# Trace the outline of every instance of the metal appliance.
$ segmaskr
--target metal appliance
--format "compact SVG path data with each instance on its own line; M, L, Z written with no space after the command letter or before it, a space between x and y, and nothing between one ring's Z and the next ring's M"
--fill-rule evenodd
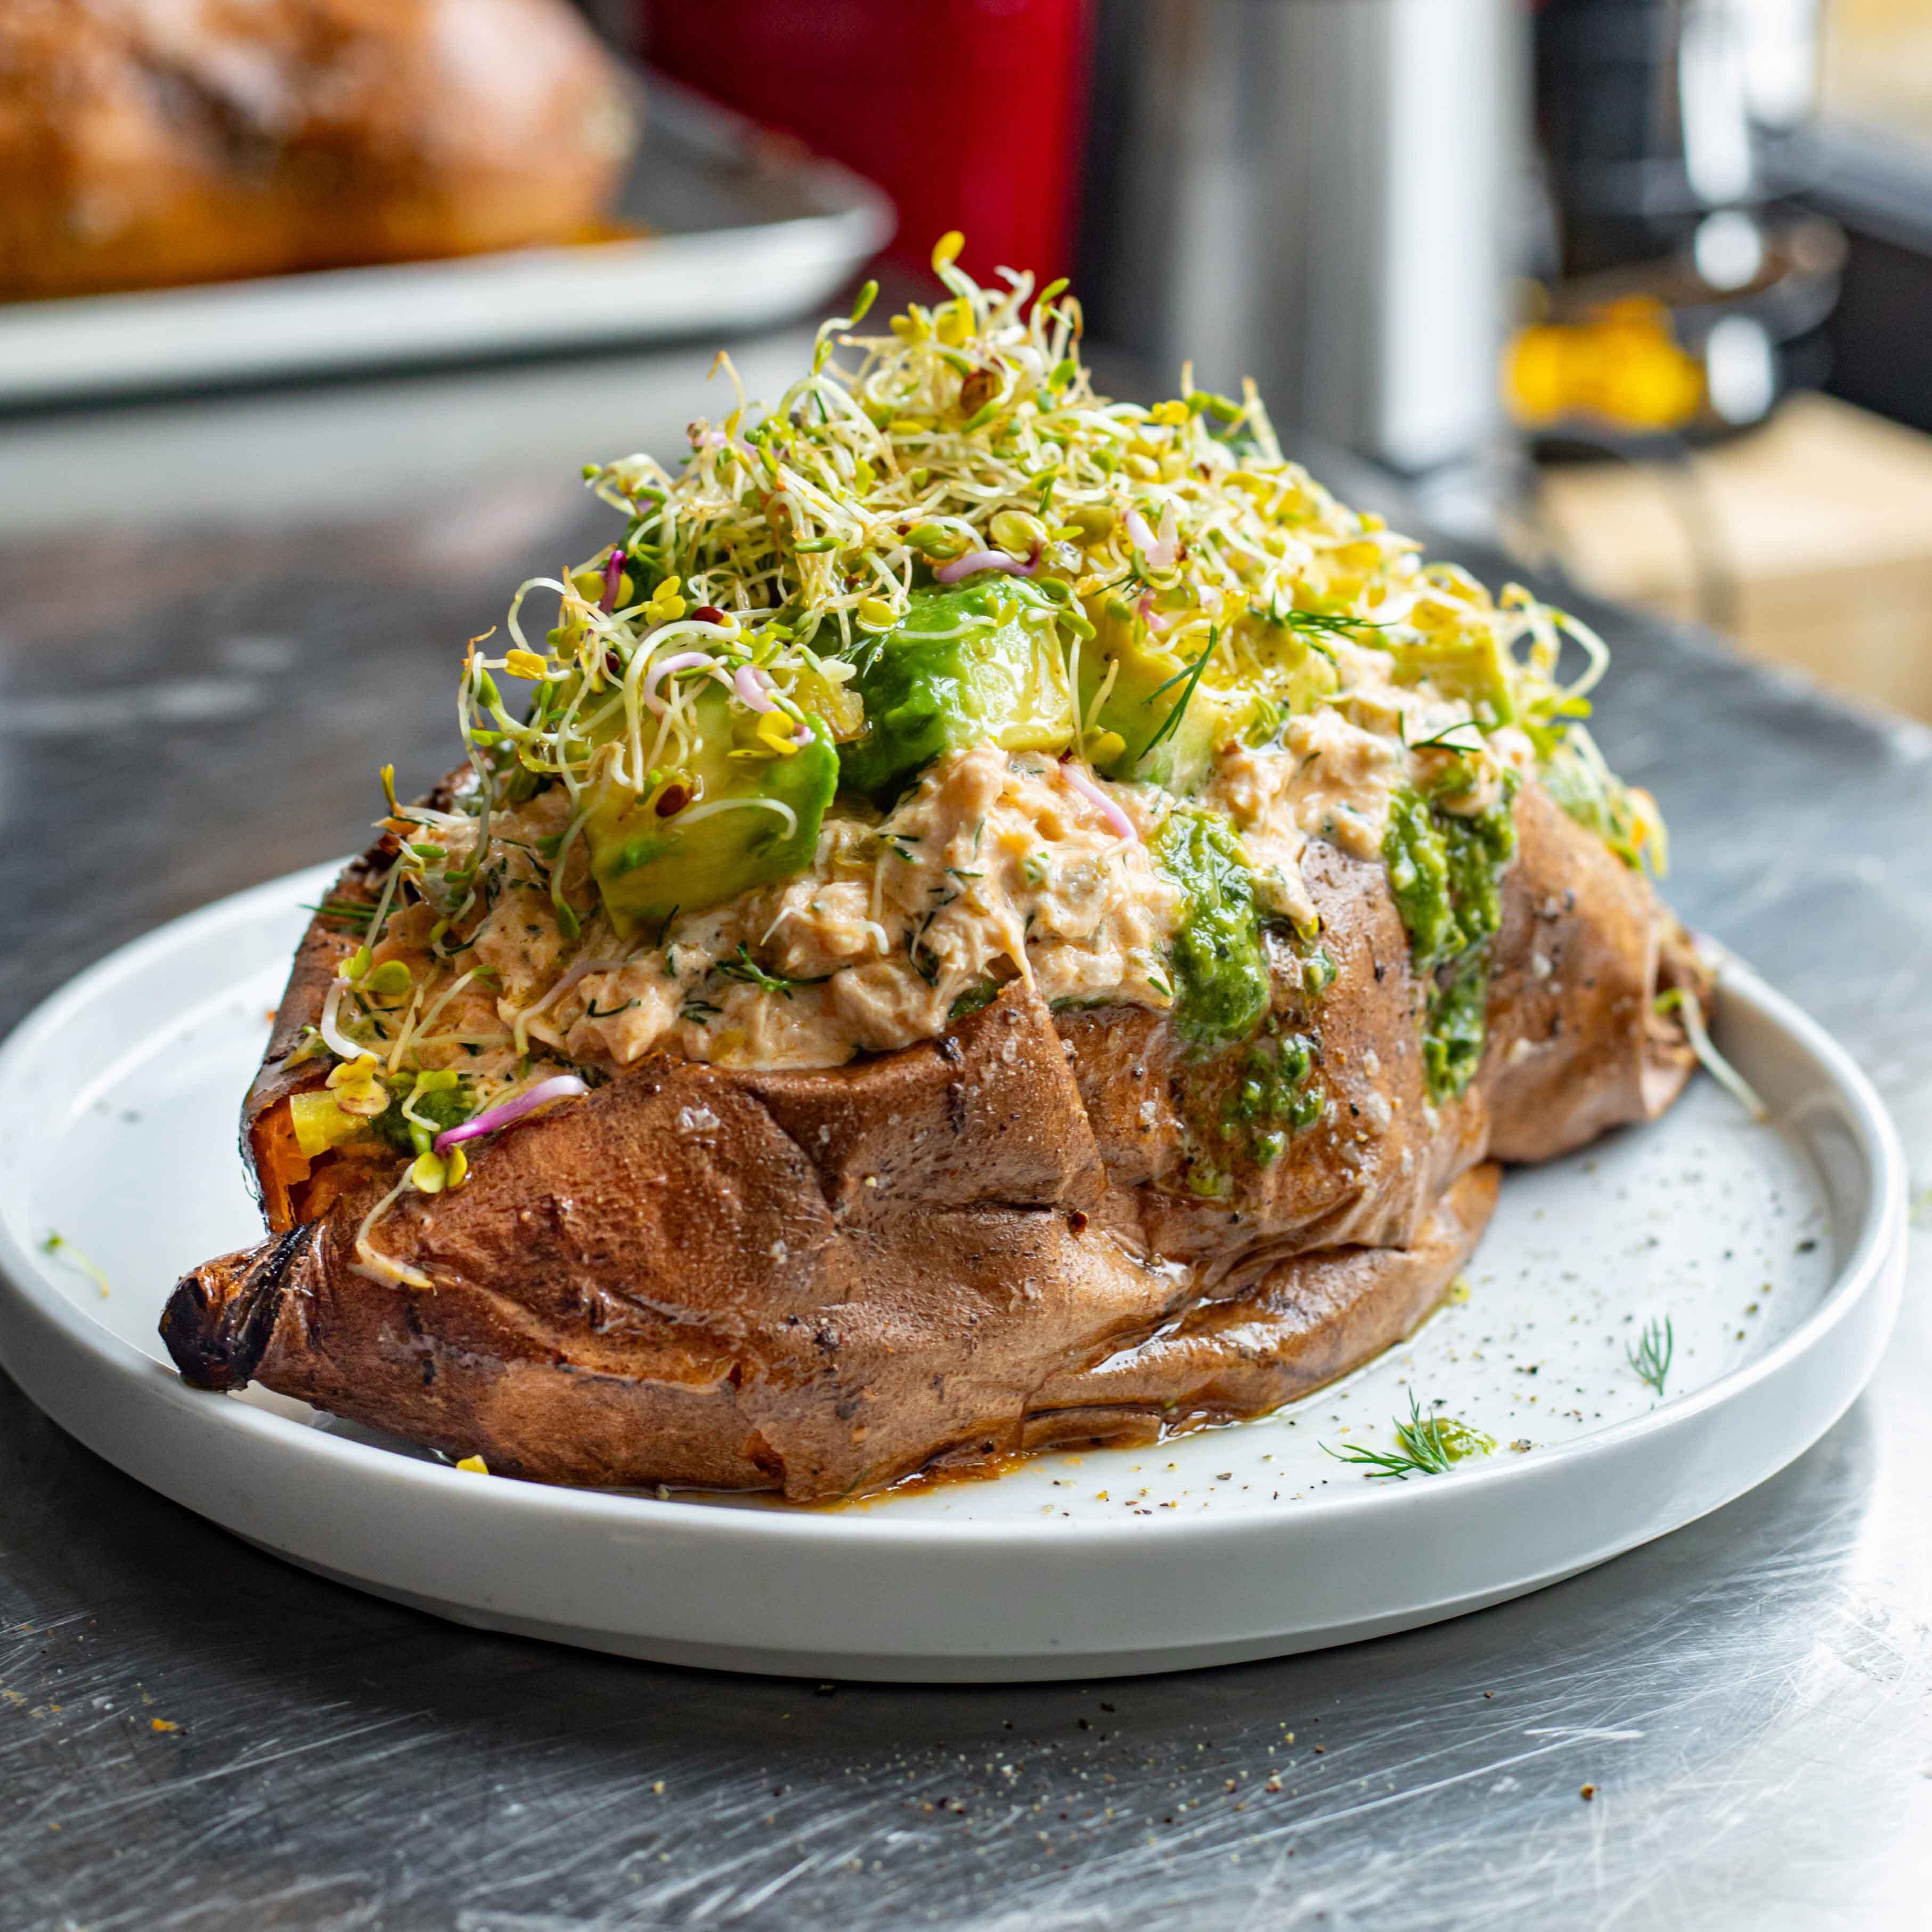
M1415 475L1479 458L1501 424L1498 382L1529 90L1526 24L1520 0L1099 0L1078 278L1095 333L1137 352L1164 374L1191 355L1198 382L1224 389L1254 376L1277 422Z

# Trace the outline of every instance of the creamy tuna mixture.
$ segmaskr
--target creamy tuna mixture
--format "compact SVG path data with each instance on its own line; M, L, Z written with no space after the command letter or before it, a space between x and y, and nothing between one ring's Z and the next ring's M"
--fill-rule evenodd
M1058 760L984 746L942 755L890 814L826 816L809 869L700 913L678 916L647 943L627 947L601 919L566 940L535 855L568 826L567 796L553 791L496 820L491 844L504 863L495 904L474 926L472 943L446 964L428 950L428 908L398 914L374 958L404 962L424 992L407 1063L503 1078L533 1046L613 1072L654 1051L724 1065L824 1067L934 1036L964 1001L1018 977L1056 1004L1172 1005L1170 946L1186 908L1182 889L1156 864L1148 841L1175 802L1156 786L1096 782L1133 828L1123 836ZM1337 653L1354 696L1289 722L1281 744L1224 748L1198 802L1226 816L1238 833L1267 909L1312 935L1317 919L1300 868L1308 842L1318 838L1364 860L1380 856L1394 794L1438 778L1456 754L1406 746L1469 719L1468 706L1390 684L1381 654L1341 644ZM1521 733L1498 733L1471 759L1475 780L1453 805L1472 812L1492 805L1507 771L1528 769L1532 753ZM453 868L472 859L478 821L457 813L413 829Z

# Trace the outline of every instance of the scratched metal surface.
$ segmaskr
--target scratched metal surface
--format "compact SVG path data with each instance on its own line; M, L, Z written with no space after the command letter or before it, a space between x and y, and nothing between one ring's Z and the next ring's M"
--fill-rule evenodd
M252 1551L92 1459L0 1384L0 1926L241 1932L272 1927L505 1932L652 1928L1263 1928L1924 1927L1932 1888L1932 1329L1921 1267L1899 1337L1874 1389L1826 1441L1756 1493L1676 1536L1543 1594L1454 1624L1324 1655L1169 1678L1009 1690L819 1686L679 1672L465 1632L316 1580ZM359 843L379 753L418 783L447 755L450 648L493 622L527 563L558 563L600 539L574 466L623 442L666 448L701 402L704 356L672 353L0 426L0 1026L88 959L194 904ZM1932 737L1846 711L1649 626L1606 616L1619 660L1602 719L1612 757L1661 794L1678 830L1678 902L1836 1027L1888 1093L1922 1179L1932 1171ZM785 338L745 351L752 388L768 393L800 346Z

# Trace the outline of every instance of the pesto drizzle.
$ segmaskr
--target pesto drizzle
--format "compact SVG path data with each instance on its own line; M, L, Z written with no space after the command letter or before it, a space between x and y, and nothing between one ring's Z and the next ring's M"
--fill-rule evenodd
M1408 935L1414 972L1430 982L1423 1036L1424 1076L1430 1100L1437 1105L1465 1091L1480 1062L1484 1040L1491 942L1501 923L1501 881L1517 849L1512 805L1516 782L1510 774L1496 803L1474 814L1446 811L1444 793L1428 796L1406 788L1393 800L1382 851L1391 890Z
M1251 871L1233 826L1219 813L1183 806L1171 813L1150 842L1155 861L1185 895L1188 908L1173 940L1174 1028L1202 1064L1191 1081L1194 1147L1189 1186L1196 1194L1219 1198L1232 1187L1222 1150L1238 1148L1257 1166L1266 1168L1281 1156L1293 1135L1316 1126L1327 1111L1327 1095L1316 1076L1322 1052L1311 1011L1298 1014L1306 1030L1295 1030L1273 1011L1274 988ZM1327 950L1316 944L1303 958L1302 991L1312 1002L1336 976Z
M1316 1125L1327 1110L1327 1096L1312 1078L1321 1054L1318 1041L1310 1032L1278 1032L1270 1018L1261 1036L1251 1045L1222 1104L1222 1131L1224 1141L1245 1136L1249 1153L1258 1166L1270 1166L1285 1151L1291 1136Z
M1260 919L1251 872L1232 825L1215 812L1177 806L1150 842L1154 861L1183 892L1188 908L1173 940L1174 1030L1192 1046L1206 1052L1226 1047L1250 1037L1270 1008L1272 982L1262 947Z

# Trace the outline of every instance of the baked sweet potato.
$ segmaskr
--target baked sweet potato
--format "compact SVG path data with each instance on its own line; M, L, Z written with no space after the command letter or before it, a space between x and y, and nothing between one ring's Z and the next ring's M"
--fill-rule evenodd
M319 920L304 941L246 1124L275 1233L261 1247L209 1263L176 1291L163 1331L184 1374L212 1388L252 1380L508 1474L582 1484L772 1486L800 1501L844 1497L937 1466L964 1467L1057 1444L1148 1440L1177 1425L1264 1411L1329 1380L1413 1330L1466 1260L1492 1209L1498 1173L1489 1156L1541 1160L1662 1110L1688 1075L1691 1056L1654 1022L1656 992L1696 970L1643 884L1530 786L1515 806L1522 849L1504 889L1514 958L1499 953L1483 1068L1462 1096L1437 1112L1424 1094L1409 948L1379 866L1319 850L1309 870L1338 973L1323 1002L1324 1118L1288 1162L1248 1170L1229 1198L1204 1201L1184 1186L1178 1045L1156 1015L1120 1007L1054 1016L1019 983L934 1040L836 1069L765 1072L649 1057L575 1104L506 1136L460 1190L400 1204L384 1226L385 1252L433 1280L430 1289L374 1281L354 1266L352 1235L392 1176L382 1166L319 1208L277 1162L292 1042L314 1024L344 942Z
M1694 1064L1664 992L1704 993L1702 969L1643 870L1658 838L1650 807L1604 772L1580 723L1583 685L1556 679L1562 619L1517 595L1501 602L1334 503L1277 454L1257 402L1192 398L1124 415L1085 393L1064 312L974 289L940 256L954 303L902 319L826 406L824 364L760 427L692 425L693 459L676 479L637 458L598 479L632 514L625 542L562 581L547 646L466 660L462 707L472 761L418 806L388 801L382 842L344 875L304 938L243 1126L271 1234L182 1281L162 1328L184 1376L214 1390L254 1381L505 1474L582 1484L758 1486L821 1502L1058 1444L1129 1442L1274 1407L1346 1371L1415 1328L1480 1237L1504 1162L1549 1159L1667 1106ZM1076 500L1048 526L1036 460L1047 431ZM534 686L520 716L496 677Z
M10 0L0 11L0 296L52 296L457 255L577 239L602 218L636 138L636 112L613 66L564 0Z

